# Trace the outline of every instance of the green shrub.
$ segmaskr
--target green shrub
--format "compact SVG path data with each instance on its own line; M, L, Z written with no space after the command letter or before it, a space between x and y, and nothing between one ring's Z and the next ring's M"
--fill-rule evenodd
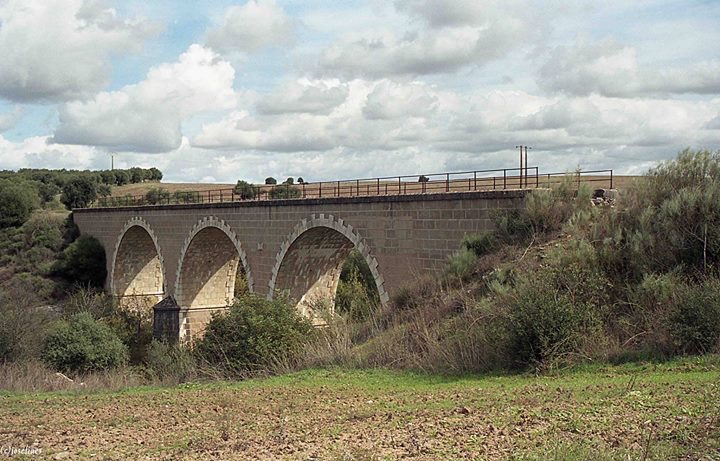
M491 233L487 232L482 234L475 234L465 235L462 241L462 246L468 250L472 251L475 255L479 257L494 250L497 246L497 238Z
M254 295L248 295L238 300L225 313L213 316L206 328L204 336L195 346L199 356L211 363L224 366L230 371L238 373L263 370L271 366L275 361L290 360L294 358L302 351L302 347L312 333L312 327L309 321L300 315L296 309L283 299L268 300Z
M26 222L34 209L38 207L38 201L37 192L30 187L23 183L18 183L7 181L0 181L0 228L19 226Z
M533 233L533 228L528 216L524 210L512 209L514 210L504 210L500 211L495 214L495 234L503 243L513 243L519 241L524 241L530 238Z
M196 363L195 358L190 350L182 346L161 341L152 340L146 348L144 363L154 378L155 377L166 380L171 379L177 382L184 382L194 377L196 369Z
M466 248L463 248L448 256L448 257L445 269L445 275L451 278L455 278L459 280L467 280L469 276L473 273L477 259L476 253Z
M103 370L113 368L125 364L128 358L128 352L126 347L114 333L110 327L94 319L90 313L84 312L73 316L68 320L63 320L58 322L46 340L43 352L43 359L49 366L61 371L81 371Z
M171 193L167 189L160 187L154 187L149 189L145 195L145 202L149 204L165 204L170 202Z
M62 188L62 192L60 200L68 209L79 208L83 208L88 206L97 199L96 185L91 180L85 177L81 176L72 179L66 182Z
M670 319L671 324L670 328L674 343L679 353L704 353L716 351L720 343L720 280L712 278L697 284L683 284L674 293L673 310Z
M57 262L54 267L54 272L69 282L78 284L84 286L103 288L106 277L106 258L104 249L98 240L90 236L81 236L66 248Z
M351 319L356 321L368 318L377 308L379 301L377 294L377 289L370 290L360 274L359 270L355 269L350 271L348 275L341 279L337 288L335 302L335 311L340 314L348 315Z
M335 298L335 311L341 314L348 314L352 320L361 320L367 318L380 304L379 293L372 273L362 254L354 248L348 255L342 267Z
M277 185L272 188L270 192L270 197L273 199L286 199L299 198L301 195L301 190L292 185L284 184L282 185Z
M256 198L258 193L258 189L251 184L243 180L239 180L236 185L234 189L234 194L238 196L242 200L248 200Z
M194 191L175 191L174 196L175 202L180 203L196 203L200 202L200 192Z
M579 243L580 251L570 251L562 247L549 255L550 263L539 271L523 272L516 277L516 286L500 299L506 307L512 352L517 363L521 365L548 366L557 361L571 361L582 353L584 346L601 332L607 301L607 282L593 260L586 260L586 246Z

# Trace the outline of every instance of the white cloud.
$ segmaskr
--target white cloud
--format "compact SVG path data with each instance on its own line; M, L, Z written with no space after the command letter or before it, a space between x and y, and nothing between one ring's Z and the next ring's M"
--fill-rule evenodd
M276 152L313 151L323 151L333 148L333 142L330 135L329 118L307 114L299 114L261 119L252 118L247 112L234 112L219 122L204 125L201 133L196 136L192 141L193 146L207 148L226 149L261 150Z
M98 164L104 160L95 148L86 146L70 146L51 144L47 136L30 137L18 142L13 142L0 136L0 165L5 169L15 169L33 167L39 168L74 169L102 168L106 165Z
M364 116L369 119L393 119L417 116L428 116L435 110L439 97L425 84L421 82L413 82L409 84L402 84L395 82L384 80L377 84L367 97L367 101L363 109Z
M594 93L609 96L631 97L652 94L683 93L720 93L720 60L708 60L680 67L639 66L636 48L621 44L612 38L595 42L580 41L572 45L562 45L553 49L547 61L540 69L538 83L542 88L552 91L562 91L570 94L585 95Z
M509 3L490 1L480 3L461 0L450 2L440 2L436 0L410 0L396 2L397 8L422 21L419 27L402 31L383 29L367 32L349 33L321 53L319 61L319 69L326 74L336 73L347 76L386 77L401 75L422 75L453 72L467 66L486 64L532 41L542 28L530 27L532 7L526 2L514 1Z
M208 31L206 41L208 45L219 51L232 51L251 52L272 45L280 45L290 43L294 38L294 26L292 21L274 0L249 0L246 4L231 6L226 10L221 24Z
M336 80L330 81L301 79L278 87L270 94L257 102L257 110L263 114L300 113L309 113L326 114L336 107L344 102L348 95L348 86Z
M115 149L152 152L165 152L176 148L180 145L182 137L181 125L184 119L198 113L230 109L236 106L236 95L232 87L235 74L231 65L217 56L212 50L193 44L179 58L177 62L160 64L149 71L145 80L113 92L101 92L89 101L75 101L65 104L60 111L60 123L54 134L54 143L98 145Z
M138 51L146 38L158 31L156 26L142 19L124 19L119 17L115 10L98 1L62 0L33 1L29 0L9 0L0 4L0 89L0 96L16 101L53 101L82 97L100 89L107 84L110 69L109 56L116 54Z

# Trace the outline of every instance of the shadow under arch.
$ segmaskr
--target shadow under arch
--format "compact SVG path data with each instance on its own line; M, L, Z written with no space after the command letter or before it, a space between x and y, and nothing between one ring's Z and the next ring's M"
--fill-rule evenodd
M244 269L249 291L253 292L253 281L246 254L235 233L225 221L214 217L206 217L199 221L193 228L184 242L177 268L175 288L177 305L182 309L221 308L231 304L234 294L235 280L239 265Z
M281 246L273 268L269 285L268 298L272 299L276 292L287 293L291 299L298 302L297 308L305 315L313 317L312 307L318 300L327 299L334 301L343 263L352 249L357 249L368 264L382 304L387 304L389 297L384 288L384 280L378 269L377 260L371 255L368 247L352 226L331 215L312 215L310 219L303 219L294 229Z
M146 221L138 217L134 217L125 224L119 236L115 246L110 274L110 290L112 295L118 297L123 304L134 304L132 299L140 299L142 303L151 306L163 298L165 291L165 282L164 259L154 231Z

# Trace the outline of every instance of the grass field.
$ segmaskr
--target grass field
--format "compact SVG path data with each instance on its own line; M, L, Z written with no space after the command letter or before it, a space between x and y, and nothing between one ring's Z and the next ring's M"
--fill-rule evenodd
M554 459L569 460L720 459L720 356L708 356L659 364L637 364L576 369L551 376L442 377L381 370L356 371L312 370L277 377L233 383L187 384L171 388L133 388L118 392L71 392L31 394L0 393L0 445L16 447L36 446L42 450L42 458L97 459L453 459Z

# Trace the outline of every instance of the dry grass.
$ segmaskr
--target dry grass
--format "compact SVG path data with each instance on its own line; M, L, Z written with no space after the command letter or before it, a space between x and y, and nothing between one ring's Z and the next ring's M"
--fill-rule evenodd
M508 176L504 182L502 178L477 178L469 177L461 179L453 179L448 182L444 180L434 180L424 183L409 181L400 182L391 180L378 182L374 181L346 181L338 183L331 181L324 182L321 187L317 182L304 185L297 185L293 186L300 191L301 197L343 197L377 195L387 195L456 192L472 190L499 190L506 189L513 190L520 189L520 178L516 176ZM223 189L227 196L229 190L233 188L234 184L217 183L213 184L205 183L168 183L149 182L116 187L112 188L112 196L121 197L126 195L139 196L145 195L150 189L160 187L172 193L180 191L185 192L217 192ZM609 176L583 176L582 181L589 184L593 188L609 188ZM626 189L639 176L613 176L613 187L620 190ZM547 178L541 175L537 180L530 178L530 187L544 187L561 182L563 177L557 176L552 177L549 183ZM259 185L261 194L266 194L272 186ZM216 194L212 196L217 199Z

